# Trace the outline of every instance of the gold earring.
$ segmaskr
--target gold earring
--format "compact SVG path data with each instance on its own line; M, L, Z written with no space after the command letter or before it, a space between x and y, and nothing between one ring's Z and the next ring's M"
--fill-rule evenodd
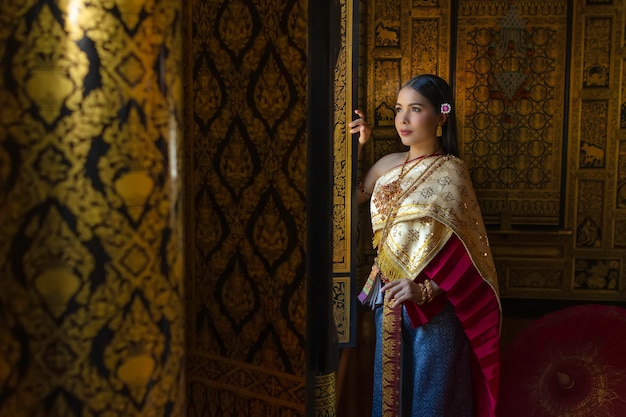
M442 126L440 125L438 125L436 131L436 137L442 137L443 135L442 130Z

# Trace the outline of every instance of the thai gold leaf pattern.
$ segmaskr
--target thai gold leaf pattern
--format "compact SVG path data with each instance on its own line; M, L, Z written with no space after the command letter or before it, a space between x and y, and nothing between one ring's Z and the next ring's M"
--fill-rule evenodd
M70 301L77 295L79 291L88 281L90 275L95 267L93 256L82 243L80 237L73 232L67 222L62 216L60 212L63 208L52 206L50 209L32 218L25 228L24 237L32 241L32 246L22 256L24 276L41 299L45 308L52 314L55 319L60 319L70 305ZM46 248L43 252L40 248Z
M0 59L7 64L0 82L0 98L3 108L0 119L0 214L0 314L6 324L0 331L0 415L23 416L182 416L183 302L182 280L183 269L179 188L179 139L182 112L180 4L150 0L131 2L112 0L79 2L4 2L1 8Z
M217 19L217 34L222 46L233 59L236 63L240 62L243 55L248 50L258 34L259 30L259 23L258 12L253 3L241 0L224 2L219 9ZM239 22L236 26L231 23L235 21Z
M259 211L259 216L251 226L251 243L261 254L267 269L271 271L275 269L279 260L284 256L288 256L292 248L291 247L289 237L294 235L295 230L294 225L282 218L281 213L285 210L277 194L271 189L260 202Z
M249 187L255 176L260 170L260 163L257 152L254 146L250 141L246 128L242 121L238 117L233 120L231 125L227 134L230 138L229 142L224 142L219 152L220 157L216 167L221 177L225 180L224 184L231 192L235 200L239 201L241 197L241 191L245 188Z
M216 291L220 293L219 302L225 315L229 320L234 329L241 329L258 309L260 305L260 296L250 279L250 274L240 255L231 260L231 264L229 268L232 271L229 279L219 282Z
M208 2L189 1L186 29L189 55L186 63L189 83L187 90L188 138L187 193L194 221L187 230L191 249L186 260L191 275L188 302L189 392L190 415L289 415L304 411L304 335L305 312L304 267L306 164L306 1L247 0Z
M196 77L197 82L194 85L194 90L193 94L194 100L194 108L197 109L196 114L203 124L210 123L213 118L219 115L220 110L224 105L225 93L225 89L218 75L214 75L216 71L212 62L205 59L199 63L199 68Z
M151 388L150 383L161 370L159 364L159 358L164 354L165 344L165 335L159 332L156 324L151 316L145 301L137 294L107 325L106 330L111 331L114 337L104 346L101 359L106 369L111 375L110 382L113 389L118 392L126 390L133 402L137 406L145 401L146 395ZM147 329L143 332L135 332L137 328Z
M209 190L201 190L196 201L196 223L198 227L195 237L195 243L204 258L214 251L223 240L228 226L227 220L225 216L222 212L219 205L212 194Z
M23 104L30 102L35 105L43 121L50 125L58 118L64 108L70 111L75 111L82 98L82 80L88 72L88 58L75 43L66 41L66 36L61 23L55 19L49 6L44 6L37 18L33 23L33 28L28 32L24 26L16 32L16 38L23 46L14 57L12 69L15 79L24 89L20 95ZM34 50L37 54L30 53Z
M251 88L254 99L251 103L253 111L259 114L269 134L275 130L277 123L286 117L287 113L296 97L292 93L293 88L288 82L285 76L286 68L279 54L272 45L268 45L267 49L261 57L260 65L257 71L253 76Z

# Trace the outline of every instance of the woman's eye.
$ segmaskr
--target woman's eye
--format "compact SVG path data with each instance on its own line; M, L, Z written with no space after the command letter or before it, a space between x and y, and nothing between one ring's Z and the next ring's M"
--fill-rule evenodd
M401 112L402 109L398 107L396 108L395 109L396 114L397 113Z
M421 110L417 107L413 107L412 110L414 112L418 112Z

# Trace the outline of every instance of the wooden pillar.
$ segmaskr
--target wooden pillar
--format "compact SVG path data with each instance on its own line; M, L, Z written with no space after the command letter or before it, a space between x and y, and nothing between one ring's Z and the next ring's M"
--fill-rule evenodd
M137 0L27 0L0 5L0 225L0 415L16 417L62 416L183 416L183 373L184 341L182 231L180 204L179 147L181 139L181 1Z
M331 19L338 5L328 0L309 1L308 8L309 17L308 38L308 85L307 190L307 382L307 417L334 417L336 413L336 374L338 358L337 332L332 311L332 282L333 162L333 111L332 107L333 89L333 74L338 47L337 42L338 22Z

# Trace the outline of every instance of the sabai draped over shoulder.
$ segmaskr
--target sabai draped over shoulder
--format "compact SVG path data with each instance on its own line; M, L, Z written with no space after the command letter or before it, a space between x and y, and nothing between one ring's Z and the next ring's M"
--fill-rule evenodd
M398 178L400 167L392 169L381 176L374 187L371 205L371 216L374 235L373 244L377 251L377 259L372 271L378 270L387 280L406 279L421 281L427 278L437 283L444 293L432 302L419 306L413 302L403 303L414 327L424 324L440 310L446 301L452 304L472 347L473 363L474 408L476 417L490 417L494 415L499 381L499 338L501 319L501 309L496 272L485 227L468 170L461 159L448 155L438 155L419 160L401 180L402 193L396 203L377 198L386 184L391 184ZM373 273L359 296L360 301L371 299Z
M487 235L480 210L467 168L461 159L447 154L424 159L404 177L401 184L403 195L395 217L385 240L379 249L377 256L377 263L382 273L391 280L402 278L415 278L437 254L454 232L463 243L474 265L482 277L497 294L497 277ZM371 208L371 218L374 235L373 242L375 248L379 246L382 232L388 220L388 212L379 209L372 199ZM373 194L376 195L376 189L398 177L399 166L383 174L376 183Z

